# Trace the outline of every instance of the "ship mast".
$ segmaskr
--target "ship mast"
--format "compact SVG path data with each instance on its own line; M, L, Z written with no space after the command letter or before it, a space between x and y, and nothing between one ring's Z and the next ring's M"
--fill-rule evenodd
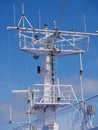
M10 26L6 28L9 30L14 30L18 31L19 37L19 44L20 50L27 52L31 54L36 58L40 56L44 57L45 61L44 70L43 69L44 75L44 79L43 84L36 84L33 86L40 86L43 88L40 90L26 90L22 91L14 90L14 92L25 92L32 95L33 93L33 97L29 99L28 106L29 110L31 110L28 114L29 114L29 123L30 125L29 130L33 130L31 128L31 122L30 117L32 113L32 110L33 110L37 111L37 116L36 114L37 119L40 119L41 117L45 118L40 122L40 130L44 130L48 125L48 130L50 130L50 126L52 125L52 130L59 130L59 126L56 122L56 117L55 113L57 109L63 106L67 106L79 102L72 86L73 85L67 84L68 85L61 84L58 82L57 73L56 75L57 67L56 69L57 59L59 56L63 56L76 55L76 54L80 55L80 76L81 96L81 100L84 101L83 91L82 78L82 54L88 52L88 48L89 38L93 36L98 36L98 34L96 33L79 32L69 31L64 31L58 30L55 26L53 31L48 29L48 25L45 24L44 29L39 29L33 28L32 24L29 21L26 17L24 13L24 1L22 1L22 15L19 21L17 26ZM48 120L48 124L47 121L47 113L52 113L50 118ZM40 72L40 65L38 68L39 74ZM41 97L38 97L38 92L39 94ZM42 95L40 95L40 92L41 92ZM56 27L56 22L55 25Z

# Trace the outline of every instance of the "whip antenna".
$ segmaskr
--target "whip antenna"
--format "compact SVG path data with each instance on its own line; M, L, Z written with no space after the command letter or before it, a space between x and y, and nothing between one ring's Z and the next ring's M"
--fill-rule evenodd
M24 15L25 17L24 12L24 0L22 0L22 16L23 28L25 26L24 23Z
M41 27L41 13L39 9L39 30Z
M84 26L84 30L86 33L86 25L85 14L83 14Z
M22 15L18 23L18 28L20 25L21 24L24 29L25 26L25 21L32 29L32 26L28 19L26 17L24 13L24 0L22 0Z
M12 122L12 109L10 105L10 117L9 124L13 123Z
M14 22L14 26L16 24L15 21L16 21L15 14L15 4L13 4L13 12Z
M22 0L22 14L24 17L24 0Z

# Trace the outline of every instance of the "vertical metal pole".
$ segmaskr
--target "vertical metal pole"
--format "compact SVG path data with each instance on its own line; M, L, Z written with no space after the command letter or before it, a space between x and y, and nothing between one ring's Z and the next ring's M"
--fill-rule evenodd
M82 54L81 53L79 54L80 58L80 81L81 93L82 101L84 101L84 94L83 90L82 77L83 70L82 63Z
M31 100L29 98L28 101L28 112L29 124L29 130L31 130L31 110L30 112L31 104L30 105ZM28 94L29 94L29 93L28 92Z
M80 53L79 57L80 55L80 82L81 92L81 96L82 100L80 108L81 112L82 123L81 130L85 130L85 108L84 95L83 89L82 76L83 71L82 62L82 54Z

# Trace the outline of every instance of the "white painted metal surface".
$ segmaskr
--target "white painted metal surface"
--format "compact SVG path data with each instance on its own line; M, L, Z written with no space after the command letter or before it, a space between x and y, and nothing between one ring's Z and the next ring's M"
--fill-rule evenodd
M60 31L56 29L52 30L48 30L48 27L43 29L35 29L24 15L24 5L22 2L22 16L19 21L17 26L9 27L6 28L9 30L17 30L19 33L19 46L21 50L29 53L33 54L34 57L43 56L45 59L45 63L44 72L45 72L43 84L37 84L34 86L39 86L43 87L43 89L37 90L38 89L31 90L30 88L27 90L13 90L14 93L28 93L28 111L27 113L29 117L29 123L28 121L29 126L28 130L32 130L33 128L36 130L62 130L59 126L58 120L56 114L57 110L63 107L71 106L74 109L78 111L79 115L81 115L82 125L82 130L85 130L85 126L84 119L85 115L84 114L84 101L82 83L82 59L81 55L84 53L88 52L88 50L89 38L93 36L98 36L98 34L96 33L77 32L71 31ZM80 74L81 94L81 99L83 102L81 108L76 108L72 105L75 103L79 103L79 101L76 95L72 86L73 85L65 85L58 83L58 79L55 75L54 69L54 58L58 58L56 57L61 56L76 55L74 54L79 54L80 56ZM30 118L32 114L36 114L36 119L39 120L40 127L36 125L37 126L32 127L32 122ZM18 122L19 127L25 130L23 126L19 125L22 124ZM25 19L28 24L29 28L25 26ZM71 130L68 126L66 130ZM50 115L48 117L47 113L48 114Z

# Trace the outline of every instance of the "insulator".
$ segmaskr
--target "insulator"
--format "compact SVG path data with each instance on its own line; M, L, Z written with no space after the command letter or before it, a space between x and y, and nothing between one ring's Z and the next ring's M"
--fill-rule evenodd
M12 124L12 121L10 119L9 124Z
M38 36L36 34L35 36L35 40L38 40Z
M28 103L30 103L30 100L28 98Z
M44 24L44 29L47 30L48 29L48 25L46 24Z
M33 56L34 59L38 59L40 57L36 55Z
M57 101L60 101L61 98L59 97L58 96Z
M38 66L37 68L37 72L39 75L40 71L40 66Z
M80 75L82 75L83 71L81 69L80 71Z
M34 93L32 93L32 100L34 97Z

